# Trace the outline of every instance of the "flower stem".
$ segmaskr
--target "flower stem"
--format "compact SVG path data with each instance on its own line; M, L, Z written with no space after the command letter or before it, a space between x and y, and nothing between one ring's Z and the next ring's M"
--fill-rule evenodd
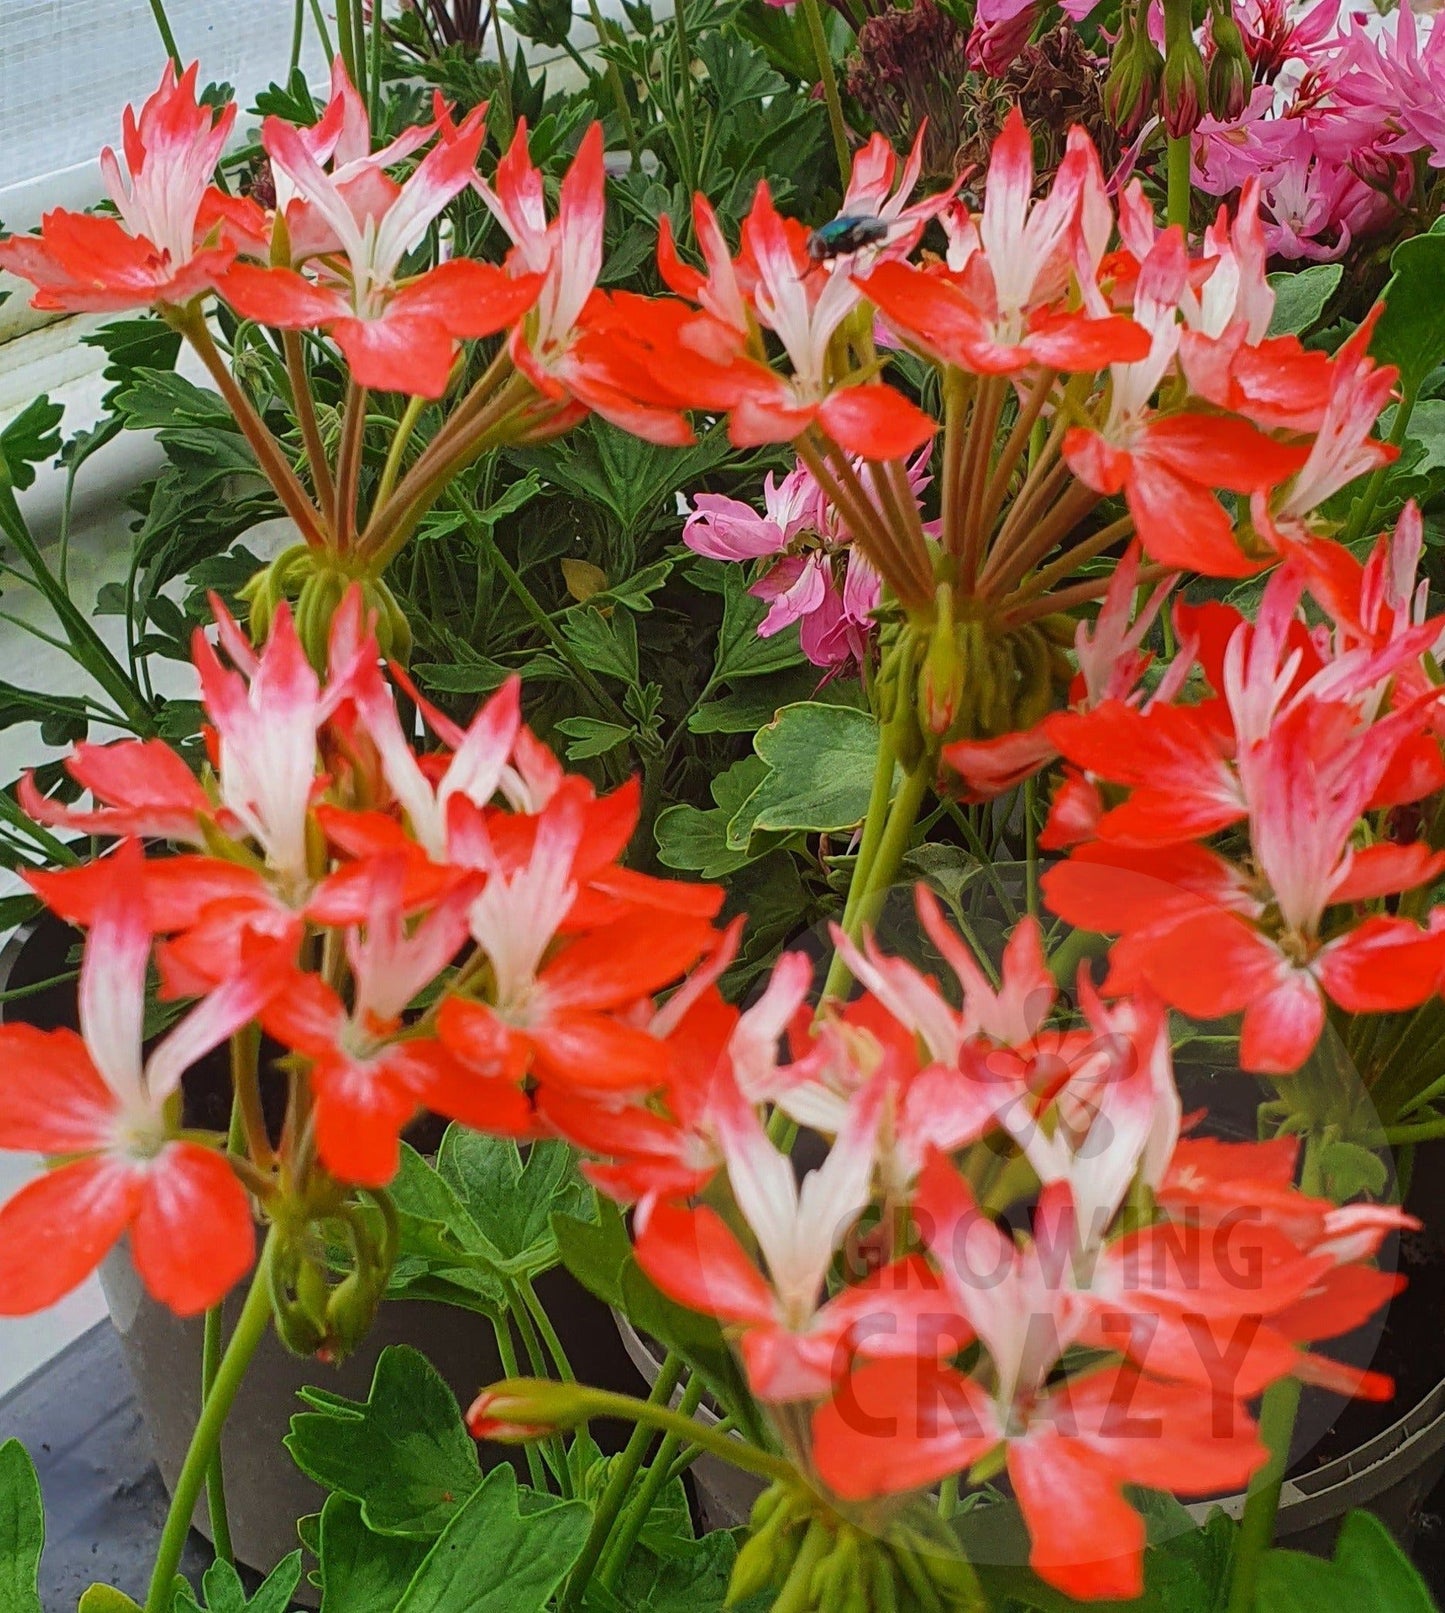
M1389 465L1381 465L1373 472L1351 511L1344 539L1346 543L1353 543L1363 536L1373 514L1378 498L1390 469ZM1403 442L1416 402L1415 394L1406 393L1397 406L1388 439L1389 444L1397 447Z
M616 61L607 60L606 75L623 127L625 138L635 166L638 162L641 148L637 129L627 99L624 84ZM599 51L604 50L608 37L605 21L601 13L598 0L587 0L589 15L597 40Z
M230 1532L221 1449L218 1442L207 1471L205 1482L208 1512L215 1555L219 1561L234 1562L234 1550ZM208 1400L213 1390L223 1351L223 1306L218 1304L206 1313L204 1324L202 1362L202 1405Z
M232 375L211 336L203 315L196 306L175 312L171 322L188 338L227 404L258 461L259 466L308 544L321 547L325 541L316 510L279 444Z
M331 529L335 531L336 515L335 491L317 417L300 335L293 330L282 333L283 349L292 396L293 408L311 469L311 477L323 515Z
M828 114L831 136L843 188L845 193L851 177L851 164L846 125L843 114L836 76L818 0L802 0L802 10L816 59Z
M183 73L184 66L173 31L170 24L163 0L149 0L150 8L164 47L174 67L177 77Z
M1279 1381L1264 1392L1259 1431L1270 1456L1250 1482L1235 1549L1227 1613L1253 1613L1260 1566L1272 1544L1279 1503L1302 1386L1295 1377Z
M1180 225L1187 243L1190 219L1192 194L1191 171L1191 141L1188 135L1167 138L1167 216L1169 225Z
M348 382L341 439L337 465L337 507L335 534L338 549L343 554L349 552L360 529L359 509L360 481L367 400L367 391L353 380Z
M389 499L394 490L400 474L405 451L428 400L418 396L410 399L401 417L388 452L374 501L374 507L378 509Z
M518 1374L518 1366L515 1348L512 1342L508 1317L506 1311L491 1317L500 1362L505 1373L511 1378ZM529 1478L534 1489L545 1492L547 1488L545 1470L540 1456L534 1444L528 1443L525 1447L525 1457L528 1467Z
M934 771L934 757L926 752L911 772L907 773L887 812L885 824L866 869L856 869L845 910L843 927L850 940L857 941L865 926L875 918L882 899L895 880L909 843L918 812ZM834 954L823 989L823 1000L840 997L846 991L852 976L841 954ZM870 816L874 811L874 801L870 801Z
M580 1603L609 1539L651 1442L652 1430L640 1419L612 1470L607 1486L599 1500L588 1537L571 1575L561 1603L562 1613L573 1613ZM650 1407L666 1407L686 1367L682 1357L670 1351L663 1361L646 1403Z
M609 1590L613 1590L662 1491L670 1480L672 1465L685 1442L677 1432L664 1435L632 1506L628 1509L616 1538L609 1550L599 1576L599 1582ZM694 1374L682 1396L678 1409L680 1414L690 1417L694 1414L702 1398L704 1386L700 1376Z
M174 1593L174 1582L197 1501L203 1488L228 1417L256 1351L272 1320L270 1273L278 1233L273 1226L267 1239L235 1330L218 1365L212 1387L205 1400L169 1507L143 1613L168 1613Z

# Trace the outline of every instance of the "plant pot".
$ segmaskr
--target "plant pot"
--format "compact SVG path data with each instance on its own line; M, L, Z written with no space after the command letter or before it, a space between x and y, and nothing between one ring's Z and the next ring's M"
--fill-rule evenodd
M386 1302L360 1349L340 1367L290 1354L272 1332L262 1342L227 1425L222 1444L233 1544L239 1561L264 1574L297 1546L296 1521L321 1507L325 1493L300 1473L282 1444L303 1387L313 1384L354 1399L366 1400L378 1357L388 1345L411 1345L426 1355L465 1407L483 1385L505 1376L489 1321L469 1311L433 1302ZM123 1243L104 1260L99 1276L165 1484L174 1488L199 1411L203 1321L177 1317L145 1293ZM535 1286L581 1379L632 1395L641 1383L603 1305L559 1268L540 1277ZM60 973L75 936L66 926L44 915L28 934L16 935L0 952L0 986L27 987ZM7 1016L50 1028L76 1025L74 981L16 1000ZM619 1450L628 1430L603 1423L594 1429L604 1450ZM482 1446L483 1466L521 1459L497 1446ZM225 1303L226 1328L233 1326L244 1297L238 1289ZM202 1500L193 1521L209 1537L209 1526Z

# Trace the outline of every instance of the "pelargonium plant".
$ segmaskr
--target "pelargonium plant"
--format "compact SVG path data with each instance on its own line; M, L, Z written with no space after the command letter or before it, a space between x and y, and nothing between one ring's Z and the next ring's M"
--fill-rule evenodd
M28 780L20 800L36 823L114 843L72 867L29 874L39 898L85 935L77 1032L0 1029L0 1146L48 1153L56 1167L0 1208L0 1313L37 1311L73 1288L123 1238L150 1294L182 1315L205 1313L213 1366L143 1613L170 1613L182 1543L202 1490L225 1556L221 1430L264 1336L326 1361L355 1350L408 1252L403 1132L424 1111L474 1134L575 1149L592 1215L552 1223L574 1271L668 1349L647 1402L577 1384L526 1270L505 1271L498 1351L514 1318L539 1370L485 1387L469 1414L475 1436L525 1444L529 1492L506 1527L572 1541L551 1580L524 1575L530 1609L612 1607L663 1491L703 1452L734 1462L761 1490L745 1540L722 1543L731 1599L801 1613L958 1609L1137 1596L1152 1563L1139 1491L1199 1499L1248 1490L1216 1592L1240 1613L1259 1601L1301 1389L1388 1399L1389 1379L1320 1348L1366 1324L1400 1287L1378 1257L1415 1220L1389 1201L1385 1147L1445 1135L1435 1060L1445 969L1441 656L1445 626L1415 582L1421 523L1410 506L1364 562L1341 538L1338 496L1397 456L1373 434L1399 376L1369 351L1388 307L1328 352L1275 333L1258 183L1194 242L1132 182L1111 192L1092 140L1076 127L1045 187L1017 113L994 144L979 212L952 186L916 197L922 159L873 138L854 156L839 217L811 231L759 187L735 250L701 195L685 243L664 219L656 259L668 296L602 291L602 129L588 128L552 208L522 125L490 175L479 172L484 110L457 121L444 103L381 149L343 67L315 125L265 120L274 206L211 186L228 123L171 69L104 166L118 216L56 214L0 252L53 310L153 308L192 343L297 527L297 543L251 581L246 627L220 601L192 647L208 742L200 773L161 739L77 745L65 766L89 805ZM745 919L721 919L725 891L630 866L641 792L569 773L529 728L512 678L464 724L428 702L406 672L407 635L384 575L432 504L482 452L560 436L592 412L652 442L685 444L698 414L723 418L734 446L786 452L792 469L753 506L696 491L682 536L707 564L762 567L748 581L838 685L856 677L877 752L826 972L786 949L749 1005L728 996ZM1026 905L997 961L923 883L913 894L920 936L943 973L879 939L875 922L929 801L961 827L985 803L1024 825ZM1183 1106L1174 1053L1238 1014L1231 1056L1259 1078L1260 1141L1229 1140ZM228 367L209 329L208 297L278 333L305 460L295 464ZM512 244L503 263L416 257L428 228L465 189L477 192ZM187 1124L185 1073L229 1043L234 1122L225 1138ZM334 458L317 422L302 331L320 332L347 370L348 399ZM1032 1578L998 1584L965 1526L1001 1508L1022 1522ZM410 397L369 504L358 472L369 391ZM620 1415L638 1429L614 1462L593 1461L587 1421ZM449 1573L445 1534L431 1557L385 1556L414 1590ZM153 1047L143 1039L150 974L177 1022ZM1184 600L1185 572L1242 590L1234 602ZM246 1301L222 1353L221 1301L250 1275ZM411 438L427 399L444 419L420 453Z

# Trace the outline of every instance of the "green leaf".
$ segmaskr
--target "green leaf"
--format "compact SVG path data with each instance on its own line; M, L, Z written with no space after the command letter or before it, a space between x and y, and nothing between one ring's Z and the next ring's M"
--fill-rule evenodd
M111 386L103 401L104 407L112 409L121 391L131 384L139 369L164 370L174 368L181 346L181 335L156 315L112 320L99 329L81 337L82 344L102 350L109 357L102 376Z
M791 629L768 638L759 638L758 629L769 607L766 602L752 597L747 591L743 567L731 562L701 561L698 567L721 567L723 571L724 610L715 653L713 684L720 684L731 680L768 675L798 665L803 659L796 631Z
M531 1492L520 1491L513 1468L505 1464L493 1469L450 1523L417 1572L394 1613L542 1613L580 1554L590 1526L590 1509L577 1502L554 1503ZM529 1502L525 1514L518 1502L524 1498Z
M635 685L639 679L637 634L633 616L627 612L615 612L607 617L589 605L570 609L562 619L562 631L578 660L591 671Z
M566 748L567 760L578 761L606 754L631 740L634 734L633 728L602 720L579 716L560 719L555 727L572 740Z
M102 1584L95 1584L86 1589L79 1598L77 1613L143 1613L139 1603L113 1586Z
M392 1294L437 1298L498 1316L506 1307L506 1297L497 1274L501 1254L484 1236L449 1183L413 1149L403 1143L401 1169L390 1190L401 1221L401 1255L393 1276Z
M631 1240L622 1213L610 1199L599 1198L597 1221L589 1222L567 1214L555 1214L552 1218L552 1230L563 1265L588 1291L611 1307L618 1308L623 1302L622 1276L632 1257Z
M652 595L663 587L676 563L672 557L666 557L635 572L625 579L598 592L589 603L596 604L618 604L640 613L650 612L653 608Z
M618 1599L623 1606L653 1613L720 1613L725 1606L728 1583L738 1551L737 1539L731 1531L716 1531L698 1540L688 1541L664 1556L647 1549L634 1550L618 1585ZM744 1613L769 1607L774 1597L769 1592L736 1605Z
M138 367L133 373L131 384L117 397L117 406L131 429L183 429L201 426L238 435L239 430L228 406L218 393L198 385L172 371Z
M37 1476L26 1450L19 1441L11 1439L0 1445L0 1607L11 1613L42 1613L37 1584L39 1564L45 1541L44 1509Z
M711 790L716 806L705 811L688 803L678 803L664 809L658 816L655 827L659 859L666 867L696 872L708 880L726 877L762 853L730 847L726 836L729 822L767 775L767 765L756 755L745 757L712 780Z
M322 1595L321 1613L393 1613L428 1551L425 1544L399 1537L380 1535L366 1528L358 1504L335 1493L329 1497L321 1513L318 1549Z
M302 1555L298 1549L280 1562L249 1601L240 1577L233 1565L223 1560L214 1561L203 1575L202 1590L204 1600L199 1602L188 1587L178 1591L174 1604L174 1613L287 1613L294 1593L301 1579Z
M1273 1613L1319 1613L1325 1609L1368 1609L1370 1613L1435 1613L1435 1604L1423 1580L1383 1524L1370 1514L1357 1511L1348 1515L1340 1531L1333 1561L1325 1561L1296 1551L1272 1550L1261 1564L1256 1605Z
M818 671L810 666L799 666L774 675L766 681L748 680L737 690L701 704L692 714L686 726L695 734L724 733L754 733L773 718L780 708L796 702L836 694L830 703L856 704L861 690L842 684L829 685L826 691L817 690Z
M531 1277L556 1265L560 1257L550 1219L558 1213L588 1220L596 1199L579 1173L575 1151L563 1142L544 1141L532 1144L524 1161L516 1144L509 1139L490 1137L453 1124L447 1131L439 1151L437 1171L495 1254L497 1266L507 1273Z
M1356 1142L1336 1138L1319 1149L1318 1164L1323 1176L1326 1191L1335 1203L1345 1203L1365 1193L1375 1196L1382 1194L1388 1182L1387 1166L1380 1152Z
M854 828L865 816L877 758L878 726L871 713L817 702L806 702L782 708L774 720L755 735L754 749L770 770L729 823L726 843L735 850L747 847L754 833L762 830L828 832Z
M1267 334L1271 337L1287 334L1303 334L1316 324L1342 278L1343 266L1337 263L1314 265L1301 270L1280 272L1269 276L1269 283L1276 293L1276 303Z
M486 657L478 657L472 660L452 662L427 662L414 665L411 670L423 692L485 696L500 687L508 675L506 667Z
M35 479L35 466L58 455L61 445L59 426L64 413L62 405L52 403L46 394L33 399L0 433L0 485L22 491L30 487Z
M1427 375L1445 359L1445 298L1440 291L1445 282L1445 235L1432 233L1408 239L1395 248L1391 258L1392 276L1384 291L1385 308L1374 331L1370 352L1379 360L1399 367L1402 390L1407 397L1415 397Z
M355 1402L315 1389L302 1389L301 1398L314 1410L294 1415L285 1444L300 1469L318 1483L359 1503L365 1525L378 1533L416 1539L434 1538L453 1519L481 1480L477 1453L450 1388L420 1352L407 1346L391 1346L379 1357L368 1401Z

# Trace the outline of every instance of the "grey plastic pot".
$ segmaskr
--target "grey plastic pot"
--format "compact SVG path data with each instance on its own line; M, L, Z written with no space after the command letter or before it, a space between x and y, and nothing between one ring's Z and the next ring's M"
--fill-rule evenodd
M1277 1531L1280 1544L1326 1556L1332 1554L1339 1523L1352 1510L1365 1509L1377 1515L1406 1546L1417 1531L1420 1510L1445 1470L1445 1384L1443 1380L1402 1417L1364 1444L1307 1475L1288 1480L1283 1487ZM707 1529L733 1528L746 1523L763 1482L706 1453L692 1467L699 1512ZM639 1334L624 1315L614 1313L627 1353L649 1385L655 1384L661 1362L653 1345ZM1201 1523L1217 1507L1238 1518L1245 1503L1243 1494L1190 1506L1188 1510ZM715 1426L720 1419L704 1405L694 1415Z

